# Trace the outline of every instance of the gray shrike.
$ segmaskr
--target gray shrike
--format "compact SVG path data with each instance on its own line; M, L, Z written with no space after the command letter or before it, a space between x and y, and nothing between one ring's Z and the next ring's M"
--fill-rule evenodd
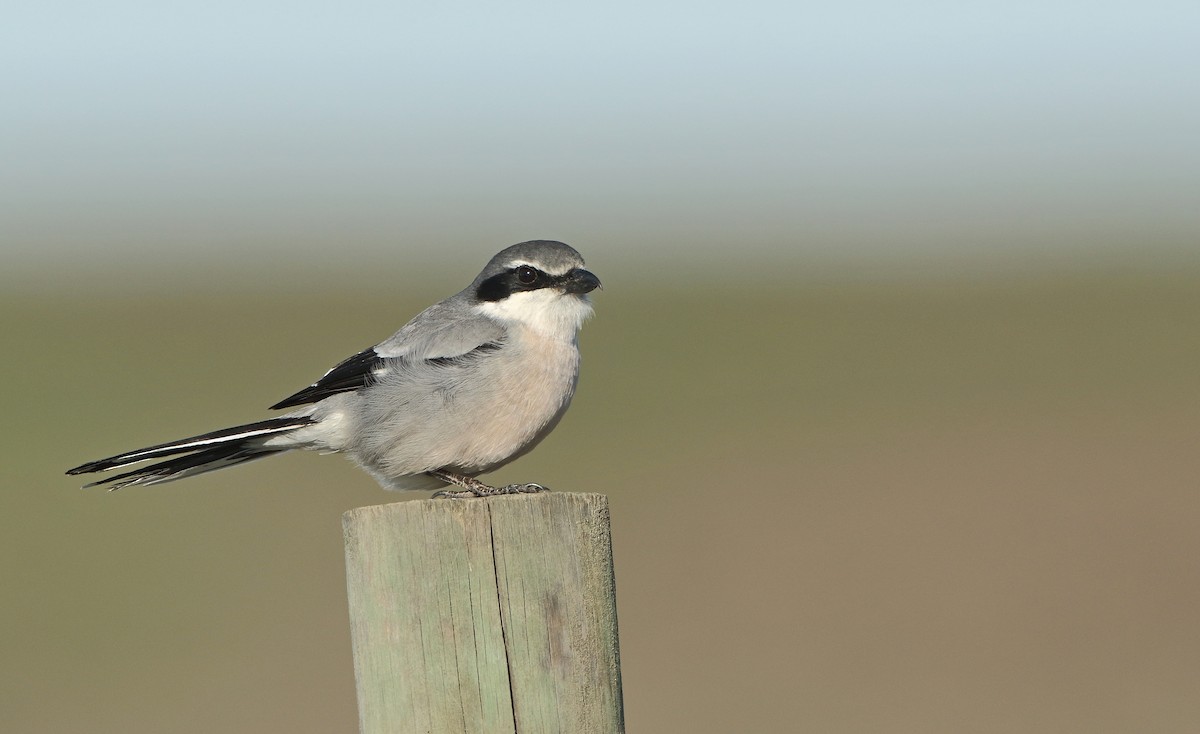
M281 416L129 452L84 464L66 472L71 475L104 471L163 457L174 457L86 485L111 484L111 489L168 482L294 449L344 453L368 471L388 490L422 490L454 485L460 490L438 492L436 496L462 497L542 491L537 484L490 487L474 477L501 467L531 450L555 427L568 407L576 387L580 357L575 337L592 310L587 294L602 285L574 248L556 241L529 241L509 247L496 254L466 289L424 310L390 338L341 362L313 384L275 404L271 409L300 408Z

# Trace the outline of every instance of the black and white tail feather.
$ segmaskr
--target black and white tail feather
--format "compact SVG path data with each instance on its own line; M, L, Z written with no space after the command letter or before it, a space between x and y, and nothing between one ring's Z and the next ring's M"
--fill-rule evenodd
M81 465L67 471L68 476L111 470L166 456L177 457L83 485L83 489L106 484L111 492L128 486L160 484L229 467L290 450L295 445L283 445L273 440L318 421L303 414L283 416L219 430L196 436L127 452ZM337 393L358 389L370 383L385 362L372 347L343 361L328 371L318 381L272 406L276 409L314 403Z
M136 485L154 485L232 466L268 456L289 449L266 447L265 440L313 423L312 419L305 416L284 416L225 429L132 451L87 463L69 470L67 474L76 475L120 468L152 459L169 456L174 458L86 484L84 488L107 485L110 491Z

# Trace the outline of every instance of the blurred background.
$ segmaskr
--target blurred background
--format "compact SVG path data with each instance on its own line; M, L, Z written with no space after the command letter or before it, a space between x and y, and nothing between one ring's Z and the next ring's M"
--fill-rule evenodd
M467 283L497 249L528 238L558 238L577 246L606 285L581 339L585 366L574 408L539 450L490 477L611 496L626 710L630 731L1192 732L1200 718L1200 451L1200 145L1200 10L1193 2L769 3L443 4L87 3L18 4L0 27L0 312L6 485L0 498L0 730L8 732L336 732L357 728L339 519L345 509L424 496L388 494L338 456L291 455L160 487L84 491L62 471L89 459L266 416L265 408Z

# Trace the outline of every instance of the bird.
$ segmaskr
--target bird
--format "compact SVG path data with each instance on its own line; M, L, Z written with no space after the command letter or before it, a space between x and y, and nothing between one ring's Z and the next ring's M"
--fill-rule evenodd
M157 459L170 458L89 483L84 488L106 484L111 491L129 486L162 484L297 449L345 454L389 490L439 490L434 497L465 498L545 491L539 483L493 487L476 478L527 454L557 426L572 400L578 382L580 359L577 334L593 311L589 293L602 286L576 249L560 241L534 240L511 245L493 256L467 288L425 309L390 337L338 363L315 382L271 406L272 410L293 409L282 415L127 452L73 467L67 475L103 472Z

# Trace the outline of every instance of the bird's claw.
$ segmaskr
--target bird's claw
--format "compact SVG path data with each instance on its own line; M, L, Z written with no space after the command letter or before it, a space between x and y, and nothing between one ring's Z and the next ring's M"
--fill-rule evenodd
M514 494L525 494L545 492L550 491L548 487L536 483L516 484L499 487L493 487L479 483L479 485L457 490L442 490L433 494L432 498L466 499Z
M498 489L499 494L533 493L550 492L549 488L539 484L533 483L509 485Z

